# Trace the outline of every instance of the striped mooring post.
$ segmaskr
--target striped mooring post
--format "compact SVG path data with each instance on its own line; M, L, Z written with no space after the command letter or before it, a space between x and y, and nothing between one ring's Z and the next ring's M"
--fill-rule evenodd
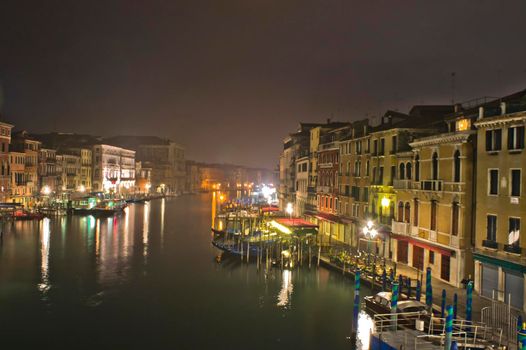
M426 273L426 287L425 296L426 304L431 310L433 302L432 297L432 292L431 273L431 269L432 268L428 267Z
M392 329L396 331L397 327L397 307L399 295L399 283L395 281L392 285L391 307L391 311Z
M457 293L454 293L453 304L453 315L454 319L457 319L457 313L458 301L458 297Z
M411 297L411 278L409 277L407 277L406 282L407 294L407 298L410 299Z
M359 268L355 270L355 282L354 299L353 312L352 333L357 333L358 317L360 306L360 280L361 272Z
M387 273L385 267L382 274L382 291L386 291L387 281Z
M418 302L419 301L421 300L421 285L420 280L417 279L416 284L415 294L415 298Z
M452 337L453 325L453 309L452 305L448 305L447 308L446 320L445 329L445 335L444 350L450 350L451 348Z
M446 299L446 293L445 289L442 290L441 301L441 316L443 319L445 315Z
M399 295L403 290L403 286L404 286L403 282L403 278L402 274L400 274L398 279L399 291Z
M466 305L466 320L468 321L472 321L472 309L473 289L473 283L471 280L469 283L468 281L467 289L466 298L467 296Z
M451 345L451 350L458 350L458 345L456 341L453 341Z
M526 331L523 324L522 317L523 316L519 315L517 321L517 348L520 350L524 349L523 348L523 341L526 337Z

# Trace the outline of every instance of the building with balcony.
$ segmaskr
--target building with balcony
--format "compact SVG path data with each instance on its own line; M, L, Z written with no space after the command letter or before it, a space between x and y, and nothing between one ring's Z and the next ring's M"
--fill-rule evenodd
M93 176L92 185L93 191L100 191L123 194L133 191L135 184L135 151L105 144L93 145L92 152Z
M523 236L521 228L526 219L526 201L524 197L524 168L526 163L525 138L526 114L526 90L483 105L480 108L473 123L477 131L476 204L476 232L474 241L475 279L475 290L487 298L495 295L497 299L507 302L511 297L511 305L520 310L526 311L525 285L526 263L526 240Z
M49 191L49 194L61 192L61 186L62 174L57 173L57 151L54 149L45 148L41 148L39 152L39 166L38 170L39 186L40 191L45 188L45 192Z
M38 180L39 154L41 146L41 142L35 139L26 132L28 131L20 131L13 134L11 148L15 152L23 152L25 156L24 157L25 164L24 169L24 174L26 190L25 193L26 199L25 201L27 205L31 205L36 201L39 194Z
M306 207L308 196L308 192L307 192L309 180L309 159L308 154L304 156L296 159L296 165L295 194L295 215L300 216L304 215Z
M10 165L9 163L10 170L11 182L9 186L11 192L8 201L25 205L29 205L31 199L31 195L28 191L25 170L25 153L23 152L10 151L9 153Z
M368 153L369 133L368 119L360 121L354 122L350 126L348 135L342 138L339 142L339 152L340 156L339 171L339 191L338 195L339 201L338 214L341 218L343 222L344 242L354 247L358 247L361 229L366 224L368 211L369 176L367 168L370 160Z
M11 183L10 164L9 151L9 147L11 140L11 132L13 125L4 122L0 122L0 168L1 166L0 175L0 202L5 202L9 199L11 195L11 191L10 187Z
M59 171L60 185L61 192L66 193L72 193L76 192L80 190L81 157L77 155L69 154L56 154L57 166L57 171Z

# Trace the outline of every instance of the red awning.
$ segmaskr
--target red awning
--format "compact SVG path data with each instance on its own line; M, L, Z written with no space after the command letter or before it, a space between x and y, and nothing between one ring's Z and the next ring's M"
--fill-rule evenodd
M265 213L266 212L275 212L279 211L279 208L278 207L270 206L266 206L268 207L263 207L262 206L261 211Z
M275 221L283 225L290 227L303 227L316 228L319 226L303 219L299 218L278 218L280 219L275 219Z
M410 243L415 246L416 246L433 251L446 256L451 256L452 254L452 250L447 249L443 247L437 246L430 243L425 242L409 237L401 235L395 234L390 235L397 240L406 241Z
M319 212L314 215L317 219L329 221L336 223L342 223L342 221L340 217L339 216L328 213Z

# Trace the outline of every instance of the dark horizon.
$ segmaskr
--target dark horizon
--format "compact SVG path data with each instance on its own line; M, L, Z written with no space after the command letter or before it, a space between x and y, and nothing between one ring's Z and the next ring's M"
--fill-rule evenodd
M115 1L101 5L80 1L72 3L57 2L7 3L0 5L1 32L0 81L3 96L0 100L0 113L17 128L36 133L55 131L83 133L105 136L128 134L168 137L186 147L188 160L229 163L273 169L277 163L283 137L301 122L324 122L328 119L348 121L379 115L388 109L406 112L414 104L446 104L483 96L500 97L525 88L526 74L524 35L521 18L526 11L526 3L522 1L493 2L489 1L424 3L412 1L403 4L336 1L251 2L233 1L226 3L207 2L145 3L138 1ZM455 72L454 90L451 74Z

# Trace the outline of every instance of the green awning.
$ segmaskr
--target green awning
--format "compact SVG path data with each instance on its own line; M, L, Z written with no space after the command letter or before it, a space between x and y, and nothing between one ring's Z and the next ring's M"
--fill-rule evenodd
M515 271L522 273L526 273L526 266L506 260L496 258L491 256L485 255L478 253L473 253L474 259L483 262L481 263L485 263L493 265L502 267L504 269Z

